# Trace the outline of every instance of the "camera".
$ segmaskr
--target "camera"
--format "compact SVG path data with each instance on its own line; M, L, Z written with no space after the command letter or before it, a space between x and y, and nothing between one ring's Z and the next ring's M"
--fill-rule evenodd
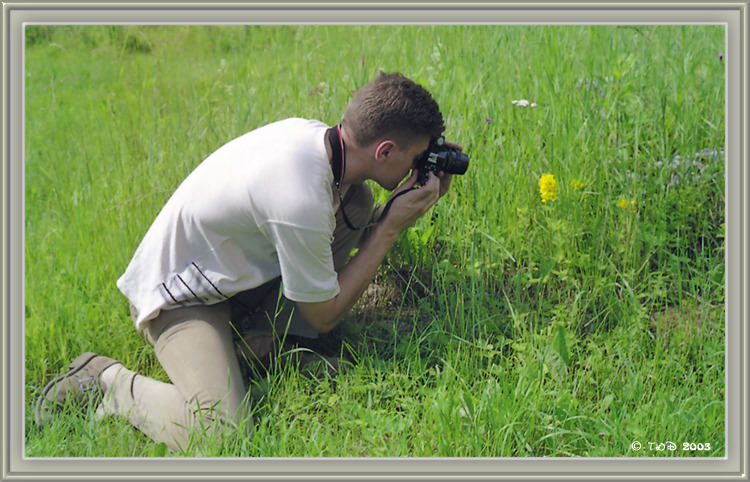
M432 140L428 148L419 158L416 163L418 171L418 183L423 186L427 181L429 172L438 172L442 171L448 174L456 174L463 175L467 170L469 163L469 156L456 149L444 146L445 141L444 135Z

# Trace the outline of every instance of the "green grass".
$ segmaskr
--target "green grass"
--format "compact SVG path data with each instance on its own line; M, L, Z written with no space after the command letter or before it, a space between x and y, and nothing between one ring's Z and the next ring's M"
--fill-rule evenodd
M285 367L253 382L254 436L227 438L216 444L192 445L182 456L617 456L724 457L724 161L708 155L693 165L694 153L724 148L724 102L723 27L714 26L529 26L187 27L27 26L26 31L25 299L26 401L26 456L38 457L159 456L167 452L120 419L95 422L92 409L79 416L61 416L56 426L39 431L33 424L33 405L42 386L84 349L103 353L146 375L167 380L152 351L131 326L127 303L114 285L146 230L173 190L200 161L225 142L260 125L289 116L317 118L332 125L339 120L352 91L374 77L378 70L400 71L425 85L439 102L447 122L447 137L462 144L473 160L465 176L456 176L449 194L401 238L384 263L370 294L329 338L355 365L336 379L305 376ZM648 451L648 441L710 444L710 451ZM544 173L552 173L559 185L558 200L542 204L538 181ZM532 109L511 104L520 98L537 103ZM635 453L629 446L637 439L647 448ZM381 203L388 193L376 188Z

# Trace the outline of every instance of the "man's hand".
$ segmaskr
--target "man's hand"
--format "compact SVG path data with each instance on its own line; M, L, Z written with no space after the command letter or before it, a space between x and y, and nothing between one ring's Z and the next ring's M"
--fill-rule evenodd
M441 194L441 186L445 179L441 179L433 173L429 173L428 181L418 189L412 189L417 180L417 171L413 170L410 178L394 191L393 196L403 193L392 204L385 218L376 225L370 235L365 239L355 256L338 273L340 293L332 299L324 302L311 303L297 302L296 305L306 320L319 332L328 332L338 323L341 318L353 305L369 284L386 254L396 241L401 232L410 226L431 207L436 203Z
M435 204L441 195L441 180L432 172L428 173L428 181L418 189L413 189L418 177L418 172L415 168L407 180L393 192L389 201L392 200L388 213L376 228L389 230L397 235L407 228L413 225L416 221L420 217ZM451 179L447 179L448 185Z
M430 172L426 183L418 189L412 189L417 182L418 174L417 170L413 169L410 177L395 190L391 196L394 200L387 215L376 225L368 237L364 239L355 256L338 274L340 293L332 299L324 302L310 303L296 302L297 307L312 326L321 332L328 332L338 323L341 318L354 304L370 283L387 252L393 245L402 231L412 225L446 193L450 186L452 175L443 172L435 173ZM445 143L449 147L461 150L461 146L454 143ZM383 206L377 216L382 216Z
M439 197L430 203L427 194L433 192L430 187L431 179L436 176L432 173L428 173L428 181L421 188L413 191L424 191L421 194L425 195L422 201L428 201L429 203L423 210L419 210L414 212L416 216L405 224L394 221L396 226L401 226L399 233L410 226L433 205L441 197L446 194L449 189L452 179L452 174L448 174L440 170L437 174L439 188ZM413 195L413 193L409 193L399 196L404 191L411 190L416 183L418 172L415 168L409 178L398 187L392 194L389 200L395 199L396 196L402 197L408 197ZM402 208L414 207L418 207L419 199L413 198L408 204L402 205ZM462 151L462 146L452 142L445 142L444 146ZM381 219L387 204L380 207L375 219ZM404 201L402 198L397 201L394 201L390 209L392 211L397 203ZM389 211L387 218L392 216Z

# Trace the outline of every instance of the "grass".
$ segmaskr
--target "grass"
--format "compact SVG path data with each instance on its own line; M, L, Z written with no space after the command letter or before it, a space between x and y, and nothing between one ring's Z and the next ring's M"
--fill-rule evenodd
M462 144L473 160L466 175L455 177L450 193L398 241L364 299L319 350L338 350L354 363L336 380L279 367L253 382L254 435L194 445L178 456L228 456L714 457L725 456L724 347L724 101L723 28L718 26L270 26L262 27L26 26L25 110L26 456L34 457L164 456L168 452L119 419L94 420L93 411L60 417L58 424L40 431L33 424L33 403L45 383L84 349L103 353L148 376L167 380L151 349L133 329L126 301L114 285L146 230L173 190L202 159L228 140L265 123L291 116L311 117L332 124L339 120L351 93L381 70L402 72L427 86L440 104L447 123L447 137ZM539 178L552 173L558 185L557 200L541 203ZM648 441L677 443L675 451L649 451ZM684 442L710 444L709 450L681 450ZM536 103L537 107L513 105L520 98ZM389 193L375 188L381 203ZM636 439L645 449L630 449Z

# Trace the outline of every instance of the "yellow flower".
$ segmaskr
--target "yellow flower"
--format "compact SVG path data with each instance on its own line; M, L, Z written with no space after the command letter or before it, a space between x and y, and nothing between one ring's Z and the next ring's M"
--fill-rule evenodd
M576 179L572 179L574 180L571 180L571 186L575 192L583 188L584 187L584 183Z
M546 203L548 201L554 201L558 199L558 186L557 182L552 174L544 174L539 181L539 185L542 202Z
M620 208L624 210L635 210L636 208L636 202L633 200L627 200L623 198L618 201L616 205Z

